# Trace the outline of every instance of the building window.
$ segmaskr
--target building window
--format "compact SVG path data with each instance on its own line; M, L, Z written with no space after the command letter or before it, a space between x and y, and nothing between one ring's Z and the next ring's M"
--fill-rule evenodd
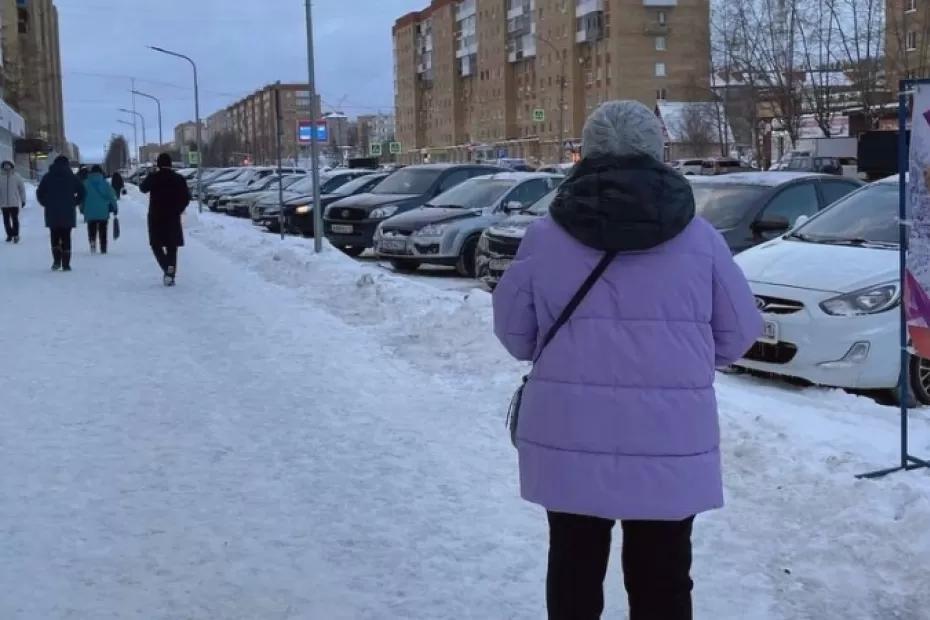
M655 49L658 51L666 51L667 47L667 41L665 36L657 36L655 39Z
M661 88L656 91L656 99L659 101L664 101L668 99L667 89L665 88Z
M667 25L667 13L664 11L659 11L657 14L657 21L660 26L664 26Z
M912 51L917 49L917 45L918 33L915 31L908 31L906 38L906 47L908 51Z
M916 12L917 10L917 0L907 0L906 3L906 12Z
M664 78L667 74L666 64L661 62L655 63L655 76Z

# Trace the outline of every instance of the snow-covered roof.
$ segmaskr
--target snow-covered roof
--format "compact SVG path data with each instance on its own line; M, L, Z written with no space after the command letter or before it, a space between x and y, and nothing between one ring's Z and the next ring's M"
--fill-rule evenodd
M734 142L733 134L722 104L715 102L685 102L659 101L656 106L659 118L664 124L668 142L673 144L687 142L688 114L696 114L711 124L715 140L724 130L726 134L726 142L730 143ZM719 124L722 120L724 127L722 132Z

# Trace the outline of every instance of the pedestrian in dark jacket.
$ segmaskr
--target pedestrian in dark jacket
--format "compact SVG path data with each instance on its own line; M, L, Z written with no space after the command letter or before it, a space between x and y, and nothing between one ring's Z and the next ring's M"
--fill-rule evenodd
M98 246L98 240L101 254L107 254L108 246L108 226L110 215L118 215L117 195L105 178L101 167L96 165L91 168L88 178L84 181L85 197L81 207L81 211L87 224L88 236L91 254L96 254Z
M0 208L2 214L7 243L20 243L19 210L26 207L26 199L25 186L23 180L15 171L13 162L8 160L0 163Z
M178 248L184 245L182 222L181 216L190 202L191 198L186 181L173 170L171 156L163 152L157 159L157 170L147 176L140 186L140 192L151 194L148 215L148 224L150 244L157 261L164 274L164 285L174 286L177 269L177 258Z
M119 172L114 172L111 177L111 186L113 190L117 197L118 201L125 192L125 182Z
M84 201L85 193L83 184L72 171L67 157L59 155L42 179L37 190L37 201L45 208L45 223L50 232L53 261L52 270L71 271L71 234L77 223L77 208Z
M583 158L561 187L548 215L528 228L516 258L494 293L495 332L514 358L536 362L524 391L516 430L522 497L547 509L550 532L547 602L550 620L594 620L601 617L604 603L603 589L615 521L621 521L623 532L622 564L632 620L691 620L691 535L695 515L723 506L718 416L714 386L715 367L731 364L744 354L763 329L749 286L721 235L705 220L696 216L693 193L686 179L661 162L664 144L662 126L652 111L638 102L607 102L592 113L583 130ZM546 348L544 340L573 295L601 263L607 267Z

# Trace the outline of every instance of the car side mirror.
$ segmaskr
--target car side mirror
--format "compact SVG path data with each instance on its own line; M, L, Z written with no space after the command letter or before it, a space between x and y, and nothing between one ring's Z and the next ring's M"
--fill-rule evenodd
M759 233L772 233L787 232L790 227L789 221L785 217L779 216L775 216L765 219L757 220L753 225L754 232Z
M796 220L792 229L796 229L807 223L811 218L807 215L801 215Z
M525 208L523 203L516 201L510 201L504 204L504 209L509 212L517 212L521 211Z

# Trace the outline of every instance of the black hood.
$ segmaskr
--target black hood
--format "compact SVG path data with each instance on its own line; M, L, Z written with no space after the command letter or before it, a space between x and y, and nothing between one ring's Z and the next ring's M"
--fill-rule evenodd
M550 210L553 219L570 234L585 245L602 251L638 251L652 248L672 239L682 232L695 217L695 204L690 184L681 175L662 163L647 156L618 157L614 156L598 156L583 159L560 188Z

